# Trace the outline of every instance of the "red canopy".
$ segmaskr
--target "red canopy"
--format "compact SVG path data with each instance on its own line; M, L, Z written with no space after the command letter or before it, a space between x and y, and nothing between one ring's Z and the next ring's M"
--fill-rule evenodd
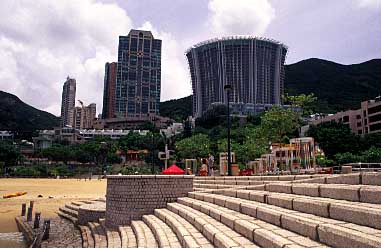
M174 164L168 168L167 169L162 171L162 174L169 175L183 175L185 173L184 170L181 169Z

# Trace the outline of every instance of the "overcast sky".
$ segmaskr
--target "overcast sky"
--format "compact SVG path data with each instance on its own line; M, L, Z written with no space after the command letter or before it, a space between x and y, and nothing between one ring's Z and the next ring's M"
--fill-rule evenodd
M359 63L375 58L381 58L381 0L0 0L0 90L15 94L29 104L57 115L60 111L62 85L68 75L77 79L77 98L88 104L94 101L97 105L97 113L101 112L103 92L104 63L117 61L118 35L127 35L131 28L141 28L152 31L155 37L162 39L162 89L161 100L165 100L183 97L191 94L190 78L184 54L185 50L194 44L210 38L232 35L245 35L262 36L275 39L289 46L289 52L286 63L290 64L312 57L322 58L345 64Z

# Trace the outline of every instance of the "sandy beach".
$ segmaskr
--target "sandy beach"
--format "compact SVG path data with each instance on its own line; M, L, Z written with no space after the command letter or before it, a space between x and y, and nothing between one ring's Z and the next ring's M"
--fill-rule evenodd
M99 181L95 180L88 181L73 179L0 179L0 232L13 232L18 231L14 218L21 214L21 204L25 202L28 204L30 200L35 201L34 206L35 211L41 212L42 218L49 218L57 216L56 212L61 205L74 200L89 199L104 197L106 192L106 180ZM19 192L22 191L27 191L26 195L21 196L8 199L4 199L1 197L5 194ZM38 195L44 196L39 199Z

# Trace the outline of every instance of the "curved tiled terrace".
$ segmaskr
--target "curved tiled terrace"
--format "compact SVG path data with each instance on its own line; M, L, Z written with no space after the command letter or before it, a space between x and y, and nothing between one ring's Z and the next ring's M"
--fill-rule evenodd
M194 177L193 182L194 191L183 197L179 197L176 201L167 203L165 208L157 208L150 214L144 214L140 220L132 220L130 225L107 227L103 218L79 225L82 236L82 247L89 247L237 247L277 247L281 248L316 247L381 247L381 173L362 173L364 174L330 175L223 177ZM105 204L101 205L99 201L73 202L61 208L59 214L78 225L78 209L95 209L104 211Z

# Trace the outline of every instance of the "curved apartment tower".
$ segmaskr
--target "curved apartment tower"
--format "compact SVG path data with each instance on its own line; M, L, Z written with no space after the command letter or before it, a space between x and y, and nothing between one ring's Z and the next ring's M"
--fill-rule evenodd
M234 105L232 110L239 109L238 112L253 113L260 112L269 107L275 104L281 104L281 95L283 94L284 76L284 64L287 52L287 47L279 42L268 39L252 37L242 37L230 37L210 40L197 44L186 51L191 76L193 93L193 116L198 117L213 104L223 103L227 103L226 94L224 91L224 85L228 84L232 85L232 91L230 95L230 102Z

